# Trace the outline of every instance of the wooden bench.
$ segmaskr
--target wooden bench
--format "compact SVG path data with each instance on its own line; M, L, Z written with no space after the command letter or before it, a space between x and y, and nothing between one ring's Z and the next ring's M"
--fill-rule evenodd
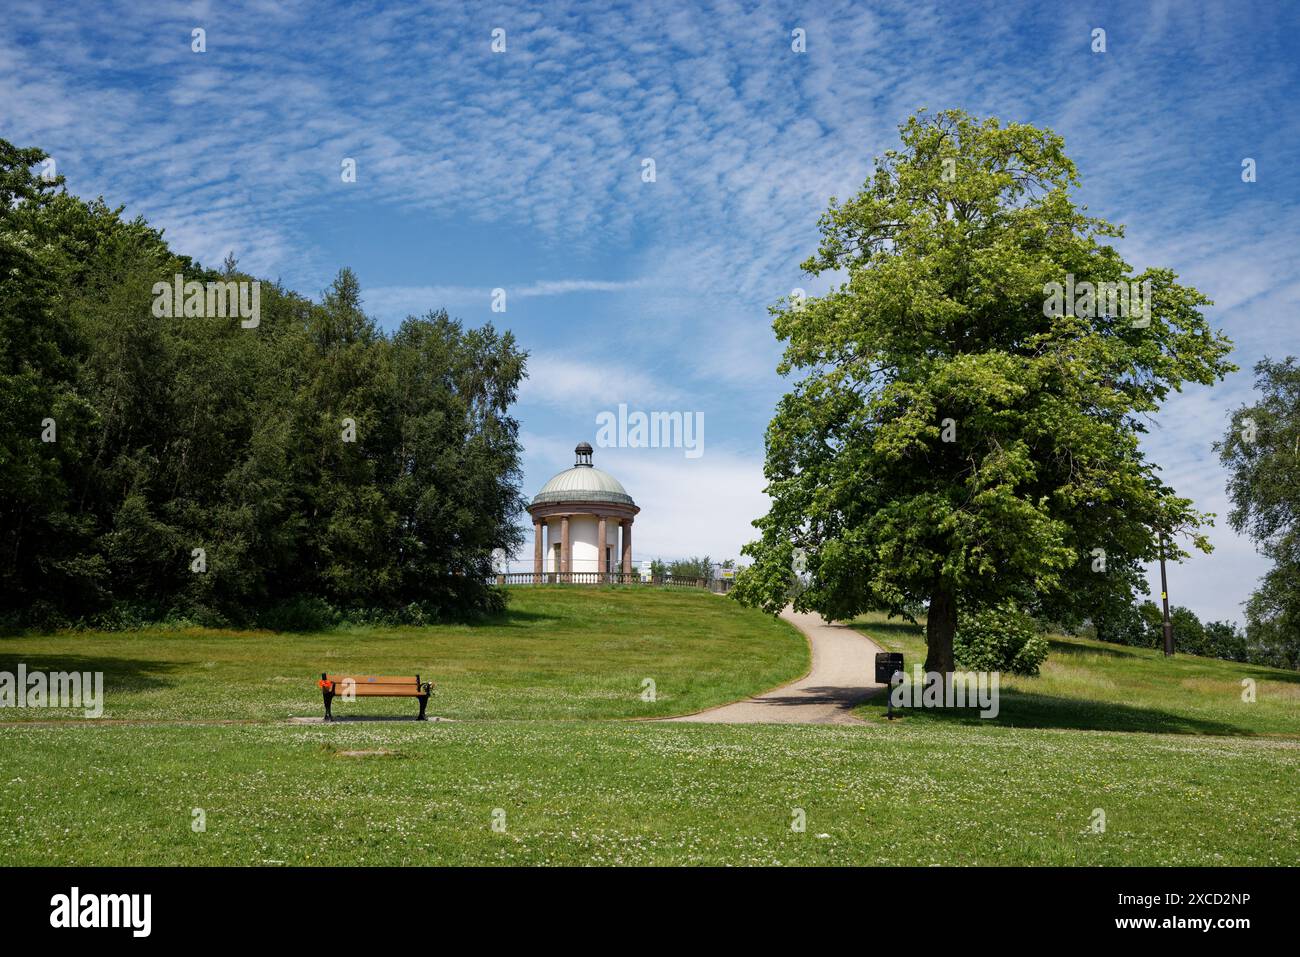
M352 696L413 697L419 699L419 713L416 720L425 720L426 705L433 686L432 682L422 682L420 676L334 675L322 673L319 684L323 693L325 713L325 721L333 721L331 706L334 698L339 697L350 700Z

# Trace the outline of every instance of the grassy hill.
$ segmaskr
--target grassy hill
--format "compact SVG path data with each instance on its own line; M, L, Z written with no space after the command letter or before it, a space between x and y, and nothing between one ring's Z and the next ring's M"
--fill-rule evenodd
M808 667L807 643L789 624L696 590L513 588L507 614L480 624L398 628L355 628L301 634L203 629L155 629L116 633L69 632L55 635L0 638L0 671L15 671L20 661L29 668L105 672L105 718L174 720L267 719L324 714L316 680L322 671L380 674L418 674L438 684L428 713L455 719L625 718L685 714L761 691L802 674ZM415 714L409 699L370 699L359 705L338 704L336 714ZM3 720L43 720L80 715L41 709L0 712ZM640 698L644 679L654 680L657 700L651 705Z
M886 724L876 703L861 709L874 723L856 726L723 726L607 719L683 712L760 690L804 671L807 649L792 629L715 597L691 593L553 588L515 590L509 617L492 624L299 635L160 631L0 639L4 669L21 660L33 667L103 667L109 674L109 712L124 720L0 723L0 859L11 864L1191 864L1300 864L1300 722L1285 674L1261 676L1258 710L1241 712L1223 699L1243 666L1178 659L1170 665L1144 654L1061 638L1042 678L1019 682L1003 698L1003 720L982 723L925 712ZM327 666L395 671L429 662L441 685L430 711L456 721L293 725L286 715L320 713L312 677ZM865 622L867 630L916 655L915 634ZM413 714L414 703L365 701L346 710ZM654 705L640 700L641 679L654 676L660 695ZM1107 816L1104 834L1090 827L1098 808ZM791 830L796 808L806 815L806 831ZM193 830L195 808L204 814L205 830Z
M1056 635L1049 637L1051 651L1037 678L1002 675L1000 712L996 719L983 720L973 713L939 709L909 711L905 720L944 723L956 722L1028 728L1063 728L1133 732L1275 736L1300 739L1300 673L1185 655L1166 659L1160 650L1120 646L1079 637ZM925 663L924 627L869 614L851 623L889 650L903 652L909 674L914 663ZM1255 702L1243 702L1243 680L1254 681ZM863 717L877 718L882 707L873 704L862 709Z

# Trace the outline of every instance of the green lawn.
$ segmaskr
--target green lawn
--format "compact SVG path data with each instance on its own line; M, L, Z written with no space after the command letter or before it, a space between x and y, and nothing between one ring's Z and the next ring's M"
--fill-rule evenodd
M480 625L357 629L305 634L188 629L0 638L0 671L15 672L20 661L31 670L101 671L105 676L105 718L172 720L269 719L324 714L317 680L322 671L385 674L418 674L438 684L428 714L452 718L581 719L678 715L741 698L800 676L808 667L807 643L790 625L699 590L559 587L513 588L505 617ZM368 699L336 704L335 714L415 715L418 705L411 699ZM81 714L47 709L0 711L0 720L44 720ZM643 680L654 680L656 702L642 701Z
M1103 864L1300 864L1300 751L1289 741L929 725L913 722L867 727L658 725L639 722L478 722L415 724L10 727L0 733L0 859L11 864ZM1106 812L1105 834L1088 829L1096 808ZM194 807L206 814L206 832L190 830ZM795 807L806 812L805 832L790 829ZM504 834L491 829L496 809L505 811Z
M1300 673L1184 655L1166 659L1160 650L1119 646L1084 638L1055 635L1050 637L1050 653L1038 677L1001 676L1000 712L996 719L981 719L975 713L938 709L912 709L903 720L933 723L995 724L1006 727L1056 728L1211 735L1278 736L1300 740ZM903 652L908 675L914 664L925 662L924 628L880 615L866 615L851 624L890 650ZM859 713L873 720L881 715L883 700L864 706ZM1242 701L1243 678L1255 681L1255 702Z
M710 595L656 590L514 589L509 616L486 626L291 634L167 631L0 639L0 667L101 668L108 673L108 715L127 720L32 723L48 712L8 712L27 721L0 725L0 860L10 864L1168 864L1300 864L1300 734L1292 680L1284 673L1180 657L1170 664L1154 655L1059 639L1041 679L1015 680L994 723L923 712L885 724L878 701L862 707L867 726L739 726L664 724L606 719L681 713L764 689L805 671L807 646L789 627ZM320 711L314 677L321 668L432 673L441 685L430 711L456 720L300 725L282 719ZM916 635L871 619L860 626L917 657ZM1224 700L1240 674L1256 673L1261 699L1251 707ZM413 701L340 704L339 713L414 713ZM659 701L640 701L642 678L655 678ZM1090 828L1097 808L1107 816L1104 834ZM807 816L804 832L790 828L796 807ZM195 808L204 813L206 830L191 829ZM492 829L497 810L504 812L504 831Z

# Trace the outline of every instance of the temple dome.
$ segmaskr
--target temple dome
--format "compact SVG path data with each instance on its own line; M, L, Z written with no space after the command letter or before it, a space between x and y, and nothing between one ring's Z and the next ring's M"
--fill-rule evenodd
M575 449L578 461L574 466L554 476L546 483L532 500L532 505L550 504L570 502L605 502L633 506L635 502L616 478L591 464L592 450L590 445L584 442Z

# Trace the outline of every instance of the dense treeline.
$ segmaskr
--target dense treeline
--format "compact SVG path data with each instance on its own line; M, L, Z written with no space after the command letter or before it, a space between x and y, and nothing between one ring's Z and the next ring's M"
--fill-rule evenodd
M1202 622L1190 608L1174 605L1169 610L1176 652L1233 661L1289 667L1284 661L1278 660L1271 649L1265 647L1257 640L1252 643L1245 631L1232 622L1222 621ZM1163 648L1163 612L1159 605L1150 600L1132 605L1126 614L1093 621L1096 637L1114 643L1146 648Z
M650 573L652 577L659 578L670 577L676 579L712 579L714 575L713 563L709 556L693 556L668 562L657 559L651 561Z
M1236 411L1222 441L1216 444L1222 462L1229 470L1228 492L1232 507L1228 520L1234 529L1249 536L1272 565L1246 604L1245 613L1249 638L1281 666L1300 669L1300 447L1300 361L1290 355L1280 362L1265 358L1254 366L1259 400Z
M517 422L509 415L526 360L509 333L464 328L441 311L407 321L387 335L363 313L357 278L343 269L319 304L269 281L260 283L260 322L249 329L238 319L155 315L155 284L182 273L186 280L252 282L229 257L222 271L207 270L169 249L160 232L99 202L86 203L32 174L44 154L0 141L0 617L43 624L84 621L105 624L181 616L207 622L315 620L330 609L379 611L414 618L460 615L499 607L501 595L486 585L493 549L514 549L520 533L514 523L521 506Z

